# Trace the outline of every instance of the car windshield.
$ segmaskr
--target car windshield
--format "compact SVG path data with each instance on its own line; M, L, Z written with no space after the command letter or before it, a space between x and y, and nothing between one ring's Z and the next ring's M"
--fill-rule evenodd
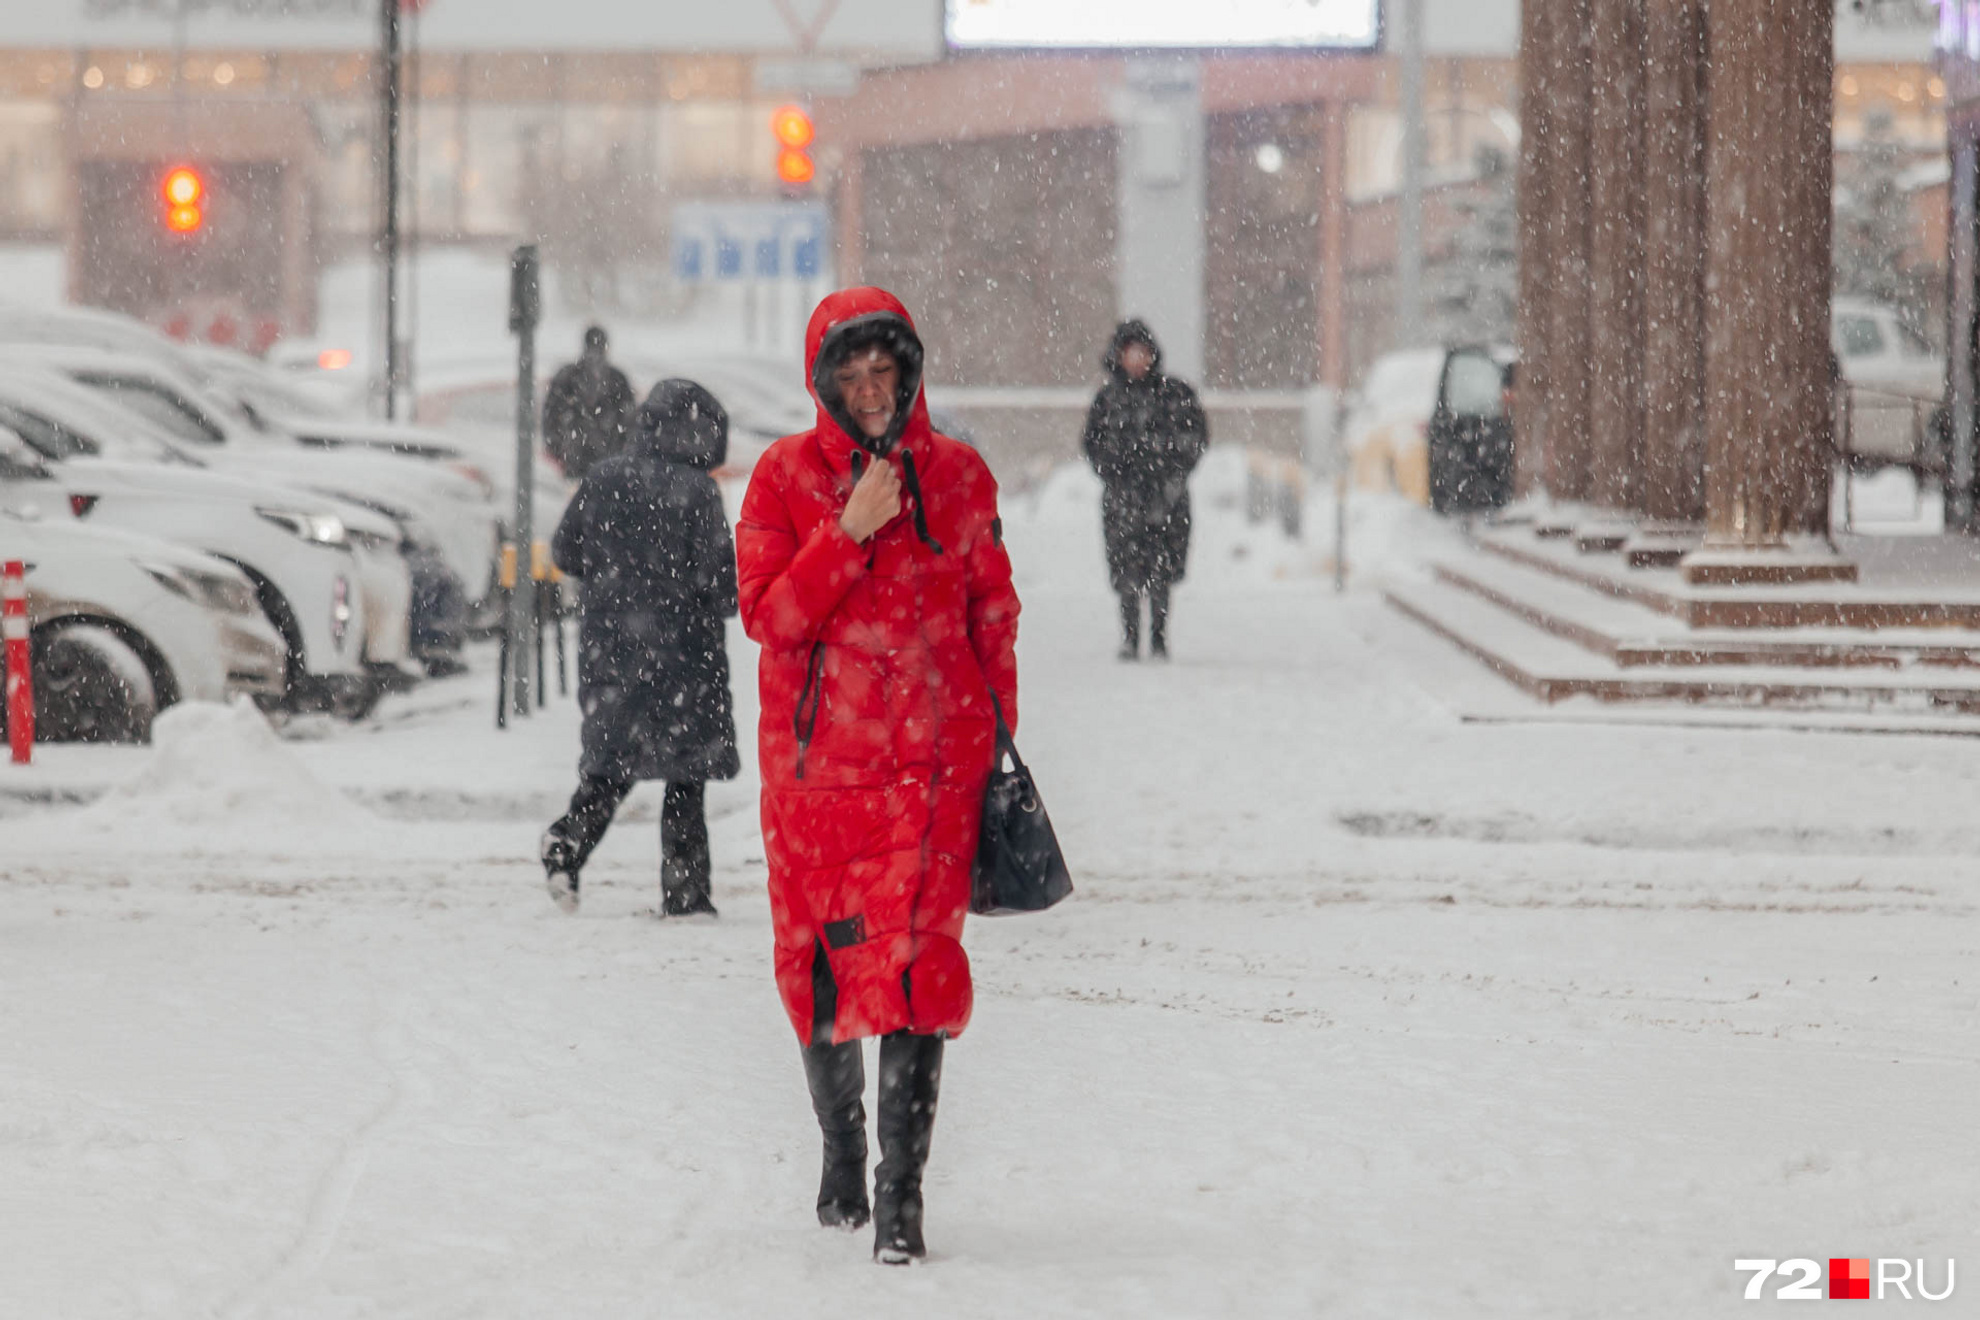
M0 481L47 480L50 475L38 452L16 431L0 421Z
M1860 315L1849 315L1838 318L1836 338L1838 350L1843 357L1873 356L1885 352L1885 340L1880 326L1874 317Z
M120 405L164 428L173 438L203 445L221 444L225 437L219 430L185 403L151 382L133 378L90 373L78 375L78 380L103 391Z
M1904 356L1914 358L1935 358L1939 355L1933 345L1922 334L1900 320L1897 324L1901 351Z
M1464 352L1454 355L1449 361L1445 383L1445 405L1453 416L1496 419L1504 415L1504 377L1500 365L1482 353Z

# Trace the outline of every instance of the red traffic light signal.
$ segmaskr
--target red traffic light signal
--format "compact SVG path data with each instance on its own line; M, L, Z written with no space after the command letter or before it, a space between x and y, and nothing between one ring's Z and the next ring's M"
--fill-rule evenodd
M204 181L198 172L189 167L180 166L172 169L165 175L161 189L166 206L164 220L166 227L174 233L187 234L197 232L204 224L203 203L207 194Z
M777 144L776 171L779 181L788 187L800 188L810 184L815 179L816 169L810 151L816 135L814 122L809 112L801 106L793 104L779 107L772 115L771 126Z

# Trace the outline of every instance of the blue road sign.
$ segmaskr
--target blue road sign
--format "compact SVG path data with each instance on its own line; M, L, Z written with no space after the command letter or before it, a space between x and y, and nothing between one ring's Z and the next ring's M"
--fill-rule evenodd
M826 254L830 240L830 218L826 207L818 201L749 203L691 202L676 205L673 215L673 270L684 282L797 279L816 280L825 275Z

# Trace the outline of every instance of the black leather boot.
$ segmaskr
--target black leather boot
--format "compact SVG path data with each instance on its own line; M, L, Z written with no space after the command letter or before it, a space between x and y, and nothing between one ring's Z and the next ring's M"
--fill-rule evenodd
M875 1259L886 1264L906 1264L926 1256L922 1227L922 1175L929 1152L938 1097L944 1038L899 1032L884 1037L881 1042L877 1132L882 1156L874 1176Z
M808 1085L823 1139L823 1168L816 1210L821 1225L856 1230L870 1221L871 1213L865 1185L867 1149L863 1101L864 1073L860 1043L853 1041L837 1045L815 1044L802 1050Z

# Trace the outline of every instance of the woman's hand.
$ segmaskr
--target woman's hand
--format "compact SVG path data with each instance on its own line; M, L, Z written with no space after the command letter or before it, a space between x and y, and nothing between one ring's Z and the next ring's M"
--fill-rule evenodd
M876 459L856 484L839 522L846 534L857 543L863 543L882 527L895 518L901 512L901 482L892 465L883 459Z

